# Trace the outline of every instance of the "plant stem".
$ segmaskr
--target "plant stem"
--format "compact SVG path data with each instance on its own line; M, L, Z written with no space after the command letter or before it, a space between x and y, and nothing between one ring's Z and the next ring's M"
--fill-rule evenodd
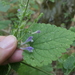
M27 14L26 13L27 7L28 9L29 0L27 2L27 3L26 7L25 12L23 15Z
M75 65L68 73L67 75L69 75L75 67Z
M8 64L8 71L6 75L9 75L11 68L10 64Z
M51 74L37 67L34 67L24 62L21 62L21 63L26 65L30 67L40 71L48 75L49 75Z
M29 0L28 0L26 5L24 13L22 15L20 23L21 24L24 17L25 17L28 6L29 2Z
M25 17L28 6L29 2L29 0L28 0L25 8L24 12L21 16L21 17L17 30L17 38L20 37L21 37L21 32L19 27L21 26L24 16ZM22 1L21 3L23 3L23 0Z

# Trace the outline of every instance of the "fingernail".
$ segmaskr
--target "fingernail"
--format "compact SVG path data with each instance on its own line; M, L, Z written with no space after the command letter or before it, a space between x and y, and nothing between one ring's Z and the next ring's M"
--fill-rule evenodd
M6 49L12 46L15 42L16 41L17 41L16 37L12 35L8 35L10 36L7 36L4 40L0 42L0 47Z

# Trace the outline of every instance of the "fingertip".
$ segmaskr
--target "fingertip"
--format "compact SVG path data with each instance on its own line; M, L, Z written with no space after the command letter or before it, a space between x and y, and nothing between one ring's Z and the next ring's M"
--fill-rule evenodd
M17 46L17 40L15 36L11 35L10 35L6 37L1 41L0 42L0 64L1 64L7 60L15 51Z
M19 62L23 60L23 54L22 56L23 50L17 49L13 54L8 60L9 63Z

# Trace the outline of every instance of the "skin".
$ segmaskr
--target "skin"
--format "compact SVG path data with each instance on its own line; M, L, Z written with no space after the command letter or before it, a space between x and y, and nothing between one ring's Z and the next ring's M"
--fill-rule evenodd
M17 41L16 37L12 36L14 35L10 35L8 36L0 36L0 65L4 65L10 63L19 62L23 60L22 52L24 52L22 50L17 48Z

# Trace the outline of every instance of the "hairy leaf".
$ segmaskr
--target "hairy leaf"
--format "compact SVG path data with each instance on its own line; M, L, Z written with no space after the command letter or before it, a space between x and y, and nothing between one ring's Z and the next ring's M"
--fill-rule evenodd
M30 27L30 31L29 34L25 35L26 38L30 37L28 36L33 36L33 42L29 44L33 47L34 47L34 49L32 53L25 51L24 50L24 54L23 52L25 62L33 66L40 66L47 65L53 61L58 59L62 54L62 53L66 52L66 49L69 48L70 44L72 44L73 40L74 40L75 34L72 32L63 28L57 27L54 25L46 24L42 24L38 23L40 24L35 23ZM39 30L41 31L41 33L31 34L31 33L36 31ZM25 37L24 39L26 40Z

